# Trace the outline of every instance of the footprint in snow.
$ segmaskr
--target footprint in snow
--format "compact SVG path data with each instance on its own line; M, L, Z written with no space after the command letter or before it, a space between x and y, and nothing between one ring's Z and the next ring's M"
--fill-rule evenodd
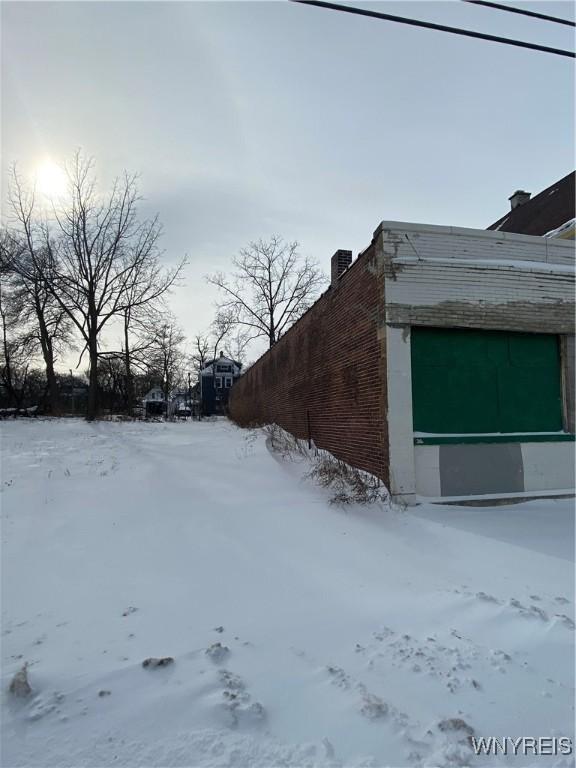
M443 720L438 723L438 729L444 733L449 733L456 734L460 737L468 737L474 735L474 728L461 718L449 718Z
M548 616L546 612L538 606L532 605L526 607L515 598L511 598L509 601L509 605L517 610L520 615L527 618L537 618L543 621L548 621Z
M165 667L174 664L174 657L162 657L158 658L154 657L146 658L142 663L143 668L153 669L161 667Z
M65 697L63 693L59 692L54 692L53 694L41 695L36 696L29 711L27 719L33 722L38 720L54 712L60 715L60 706L64 700Z
M331 682L338 687L344 690L349 690L353 689L359 693L358 709L361 715L367 719L373 721L382 719L388 716L392 712L396 721L404 723L406 717L392 708L379 696L369 691L363 683L353 681L347 673L342 668L334 666L327 666L326 668L331 677Z
M571 618L564 614L557 614L553 617L556 619L566 627L569 629L574 630L576 626L574 622Z
M219 674L219 681L222 688L222 695L223 701L220 708L225 712L228 727L235 728L245 725L260 725L266 718L266 711L261 703L253 700L242 678L226 669L220 669Z
M223 645L219 642L216 642L211 645L205 650L205 654L215 663L219 664L230 654L230 650L227 646Z
M500 602L497 598L490 594L481 591L476 593L476 598L482 601L496 604L500 604Z
M350 678L344 671L342 668L334 666L327 666L326 668L331 677L331 682L338 687L345 689L349 689L351 686Z
M377 720L385 717L388 715L389 709L388 704L376 695L369 692L363 686L359 686L362 692L360 707L360 713L366 718L370 720Z

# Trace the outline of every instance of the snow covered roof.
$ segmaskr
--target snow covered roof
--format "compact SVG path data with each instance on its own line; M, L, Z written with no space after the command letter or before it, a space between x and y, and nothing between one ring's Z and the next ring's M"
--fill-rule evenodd
M241 363L223 355L212 359L207 360L204 364L204 368L211 366L215 362L219 364L232 364L240 368L242 367L242 363Z
M215 362L218 365L232 365L233 369L232 373L238 375L243 364L223 355L213 359L206 361L201 371L202 376L213 375L212 367Z
M143 402L150 401L157 401L160 399L164 400L164 393L161 387L152 387L146 394L143 398Z
M571 239L575 239L576 235L576 218L573 218L550 232L545 233L544 237L550 238Z

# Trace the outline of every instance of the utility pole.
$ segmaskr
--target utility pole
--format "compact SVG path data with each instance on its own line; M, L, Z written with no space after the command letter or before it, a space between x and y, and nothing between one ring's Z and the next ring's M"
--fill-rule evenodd
M188 408L190 412L190 417L192 420L192 407L191 386L191 375L189 371L188 374Z

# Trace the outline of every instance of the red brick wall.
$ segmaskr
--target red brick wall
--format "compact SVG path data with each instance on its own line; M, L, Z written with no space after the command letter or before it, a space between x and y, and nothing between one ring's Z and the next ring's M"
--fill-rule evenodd
M380 315L383 311L383 284L376 271L372 249L368 249L341 277L336 288L330 288L298 322L235 383L230 396L230 415L240 426L275 423L302 439L308 438L307 411L310 416L311 437L319 448L325 449L346 462L377 475L388 485L388 449L386 395L385 336L379 337L378 331Z

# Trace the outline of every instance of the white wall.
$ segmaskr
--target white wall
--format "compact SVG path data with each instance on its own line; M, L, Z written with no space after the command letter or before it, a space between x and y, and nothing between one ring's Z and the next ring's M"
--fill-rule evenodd
M574 243L515 234L383 221L374 234L378 268L384 273L384 319L386 338L390 487L392 494L411 502L416 494L440 496L439 449L435 446L413 446L410 329L412 325L490 329L567 334L574 330ZM574 455L573 443L527 443L522 445L527 490L570 488L575 483L567 468L567 460Z
M386 332L387 389L388 405L389 464L390 474L390 492L397 498L409 503L414 503L416 492L412 424L412 396L410 346L410 329L400 329L387 326Z
M573 489L575 485L575 443L563 442L554 443L534 442L522 443L522 455L524 471L524 483L526 491L540 491L556 489Z

